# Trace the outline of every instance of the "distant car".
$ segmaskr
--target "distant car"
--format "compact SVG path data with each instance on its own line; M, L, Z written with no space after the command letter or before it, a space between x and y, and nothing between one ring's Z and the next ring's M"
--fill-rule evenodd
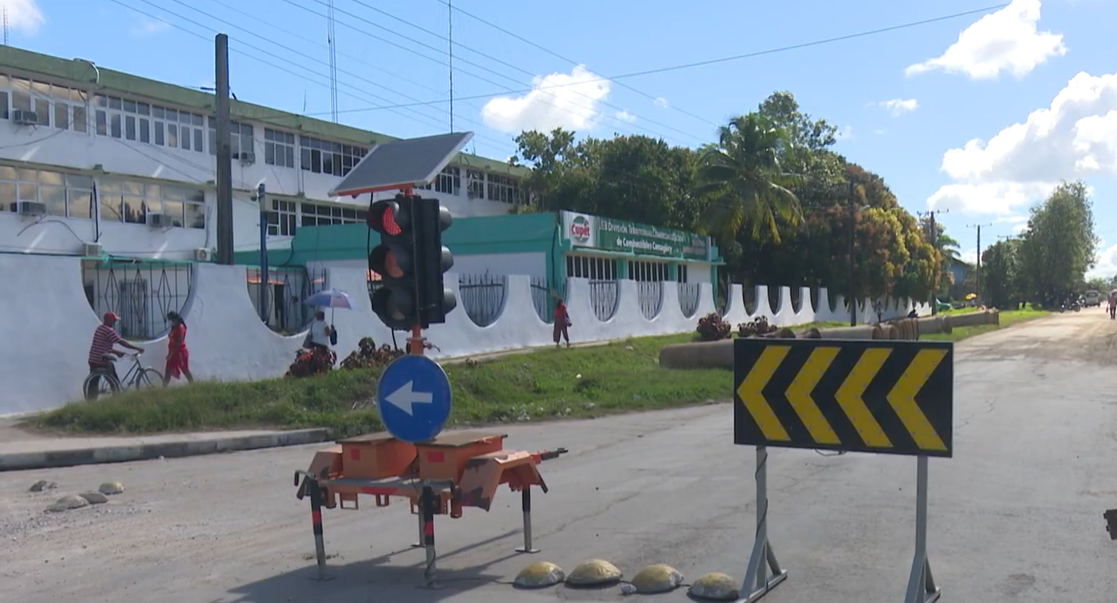
M1101 295L1098 291L1092 290L1086 292L1083 297L1083 307L1100 306L1101 304Z

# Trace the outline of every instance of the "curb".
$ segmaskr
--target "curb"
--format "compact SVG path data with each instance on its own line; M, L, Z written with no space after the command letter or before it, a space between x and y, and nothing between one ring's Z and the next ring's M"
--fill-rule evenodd
M82 465L116 463L155 459L160 457L169 458L178 458L226 452L243 451L318 443L330 439L329 429L314 428L263 434L238 436L192 441L188 440L119 446L107 446L76 449L7 454L0 455L0 472L67 467Z

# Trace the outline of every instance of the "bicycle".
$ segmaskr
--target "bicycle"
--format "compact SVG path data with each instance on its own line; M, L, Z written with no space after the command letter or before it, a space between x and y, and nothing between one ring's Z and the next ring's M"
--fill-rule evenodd
M161 385L163 381L163 376L157 369L142 366L138 353L131 352L124 354L132 359L133 364L122 378L118 378L110 368L93 369L83 382L83 390L86 400L91 401L95 400L105 393L115 394L128 389L139 389ZM114 363L120 358L115 354L106 354L101 358L110 363Z

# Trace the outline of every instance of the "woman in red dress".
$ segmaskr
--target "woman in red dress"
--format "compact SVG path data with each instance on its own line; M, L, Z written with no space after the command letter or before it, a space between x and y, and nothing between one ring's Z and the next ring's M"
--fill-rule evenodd
M571 321L568 313L567 308L562 299L557 299L553 314L553 339L557 347L560 347L560 339L565 339L566 346L570 348L570 343L568 329L571 325Z
M172 377L177 379L183 376L192 384L193 379L189 369L189 354L185 342L187 328L183 319L177 312L172 311L167 314L167 318L171 325L168 341L168 351L164 374L164 386L168 385Z

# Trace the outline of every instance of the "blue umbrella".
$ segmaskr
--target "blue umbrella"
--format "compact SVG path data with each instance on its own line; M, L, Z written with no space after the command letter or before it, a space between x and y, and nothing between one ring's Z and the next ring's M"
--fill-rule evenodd
M336 308L353 309L352 302L348 294L342 291L334 289L330 289L314 293L303 301L310 306Z

